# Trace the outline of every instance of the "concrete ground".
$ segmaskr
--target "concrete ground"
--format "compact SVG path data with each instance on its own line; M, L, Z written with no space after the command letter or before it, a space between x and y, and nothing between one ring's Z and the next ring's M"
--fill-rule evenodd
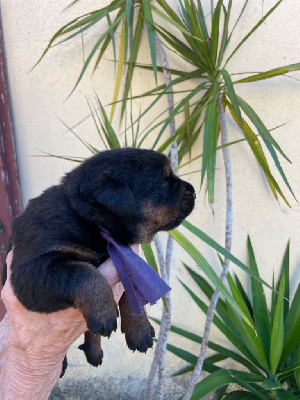
M96 368L89 365L86 361L83 352L77 349L78 345L82 342L82 338L78 339L68 351L68 361L69 365L64 377L59 381L53 390L49 400L143 400L147 382L147 377L150 367L153 355L153 350L148 351L146 355L135 352L134 354L127 349L123 335L116 333L108 340L104 338L102 342L104 353L104 358L102 366ZM181 377L171 378L171 374L185 365L171 354L167 354L167 358L172 358L167 361L167 365L172 365L172 370L166 372L167 376L166 381L164 400L176 400L183 394L188 383L189 377L185 375ZM116 368L119 372L122 365L121 374L115 375ZM109 343L112 339L113 341L109 347ZM206 399L212 399L212 395ZM155 399L155 392L152 397Z

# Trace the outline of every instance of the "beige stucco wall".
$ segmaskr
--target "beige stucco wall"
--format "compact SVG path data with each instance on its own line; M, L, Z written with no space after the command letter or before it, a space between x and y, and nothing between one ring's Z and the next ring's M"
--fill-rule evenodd
M29 73L53 34L63 25L73 18L109 2L105 1L82 0L70 10L62 13L63 8L69 4L70 0L53 1L49 0L2 0L1 5L13 114L15 126L17 151L24 203L38 195L46 188L58 182L63 174L75 165L70 162L52 158L38 157L41 151L62 155L87 156L87 151L59 120L71 127L83 121L77 128L76 132L96 146L100 145L91 118L85 119L89 114L85 96L93 99L95 89L104 105L112 100L114 72L111 50L94 75L86 74L75 93L66 100L76 81L82 66L83 55L80 41L72 41L52 49L39 66ZM291 210L281 201L277 203L272 197L259 168L247 146L243 143L230 148L232 158L234 193L234 222L233 253L246 263L246 234L251 235L263 279L271 283L273 268L278 272L286 243L291 238L291 283L293 291L300 276L300 207L285 188L280 177L275 174L291 204ZM81 352L73 347L69 354L70 366L66 375L55 390L53 398L66 399L100 398L107 399L140 399L151 362L153 351L149 351L146 356L131 352L126 349L124 338L118 333L104 341L104 365L97 369L87 365ZM300 124L299 120L300 102L300 81L281 77L270 81L237 87L238 93L252 105L269 128L287 123L272 133L292 162L292 166L281 158L282 165L298 199L300 199ZM261 71L300 61L300 2L296 0L285 0L271 17L260 28L232 60L228 67L230 72L251 71ZM205 185L200 192L198 175L194 174L185 178L193 183L198 193L196 210L189 219L220 243L224 243L225 193L223 160L219 152L217 161L216 182L216 197L213 214L208 204ZM204 318L178 283L178 277L191 284L182 267L180 260L185 259L195 266L176 245L172 273L173 322L202 334ZM251 0L242 21L236 30L230 48L237 44L262 16L262 0ZM154 87L152 74L139 71L134 76L134 89L138 94ZM204 244L196 241L197 246L219 272L219 267L215 253ZM169 398L173 399L182 392L182 381L168 379ZM85 56L103 27L99 26L89 35L84 36ZM167 359L168 371L175 371L184 364L168 353ZM144 36L140 60L150 63L147 40ZM235 141L240 135L230 118L228 124L230 138ZM161 312L161 303L149 309L150 315L159 316ZM136 100L134 104L136 115L147 103ZM213 339L224 344L225 340L218 331L213 330ZM184 346L184 342L172 336L171 342ZM187 348L197 354L198 347L188 343ZM233 5L234 16L238 14L241 4ZM273 0L264 3L266 9L275 4ZM178 66L172 53L170 59L174 66ZM143 122L144 126L153 119L153 115ZM184 172L192 171L200 167L195 165ZM289 74L300 79L300 73ZM194 153L201 151L200 143ZM119 124L116 118L115 124L116 130Z

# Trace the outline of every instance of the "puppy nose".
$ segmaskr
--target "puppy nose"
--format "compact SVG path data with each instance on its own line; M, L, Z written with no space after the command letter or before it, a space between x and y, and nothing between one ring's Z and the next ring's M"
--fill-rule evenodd
M191 196L195 199L196 199L196 192L192 189L186 189L185 191L186 195Z

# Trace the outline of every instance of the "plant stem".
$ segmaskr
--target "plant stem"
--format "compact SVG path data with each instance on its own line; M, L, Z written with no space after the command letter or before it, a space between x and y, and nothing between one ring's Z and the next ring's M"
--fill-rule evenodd
M157 400L162 400L164 392L165 362L165 356L171 321L171 296L169 291L165 297L165 308L163 309L159 334L151 367L148 377L147 388L144 400L150 400L156 374L158 371L158 387ZM169 283L170 277L170 271L172 258L173 244L173 239L170 235L168 238L165 255L158 235L156 235L154 239L158 255L161 275L166 282ZM157 33L155 31L156 50L161 62L166 86L170 85L172 79L169 67L167 56ZM178 167L178 158L177 141L175 139L170 146L171 166L173 170ZM170 115L174 108L173 86L170 86L168 96L167 94L169 113ZM175 125L175 119L172 118L169 125L171 137L175 135L176 130Z
M218 289L216 289L213 294L208 310L206 320L202 343L199 357L188 388L182 400L189 400L193 394L194 388L201 374L208 346L210 331L216 307L220 293ZM225 249L230 252L232 243L232 224L233 220L232 197L232 175L230 158L229 147L223 147L223 157L225 169L226 187L226 218L225 241ZM220 94L219 93L217 105L219 114L219 123L221 134L221 141L222 145L226 145L228 142L228 138L226 120L224 109L222 103ZM228 271L230 260L225 258L222 272L220 276L220 281L224 283Z
M156 374L158 371L158 390L157 399L163 399L164 383L164 369L165 355L168 337L169 330L171 322L171 303L170 292L165 297L165 308L163 309L159 333L154 355L154 356L148 377L147 387L144 399L146 400L150 400ZM173 242L171 241L169 235L166 252L166 257L164 256L164 252L161 241L158 235L155 235L154 240L157 251L160 270L160 274L165 281L169 284L169 275ZM166 265L168 261L169 265Z
M171 84L172 79L168 59L166 53L157 33L156 31L155 33L156 49L160 59L166 86L169 86L167 98L168 102L168 109L170 115L174 108L174 104L173 87ZM171 143L170 147L171 165L172 169L178 168L178 156L177 141L175 140ZM170 137L174 136L176 132L175 121L174 117L169 122ZM175 173L178 174L178 172Z

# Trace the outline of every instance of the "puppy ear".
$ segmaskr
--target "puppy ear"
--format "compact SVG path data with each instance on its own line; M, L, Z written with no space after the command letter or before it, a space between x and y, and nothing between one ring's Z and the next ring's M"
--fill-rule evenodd
M103 185L96 195L95 201L117 215L124 216L128 216L133 214L135 207L135 200L132 192L128 185L118 181L110 179Z

